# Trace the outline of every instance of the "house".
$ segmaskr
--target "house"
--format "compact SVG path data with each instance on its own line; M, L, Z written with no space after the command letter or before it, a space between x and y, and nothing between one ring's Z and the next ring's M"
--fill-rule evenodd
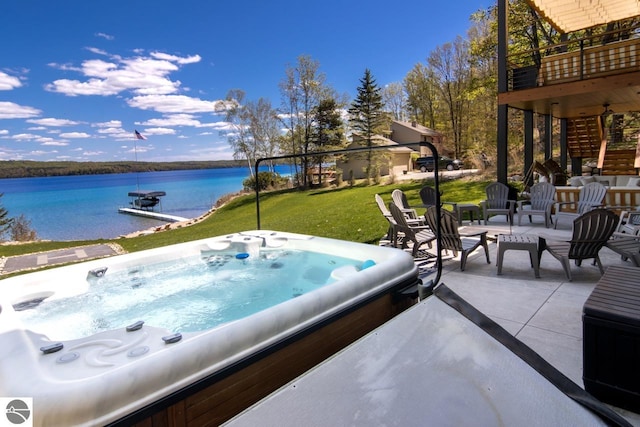
M452 156L452 152L444 147L444 135L441 133L419 124L415 122L407 122L394 120L391 125L391 130L390 139L397 143L405 143L428 142L434 145L440 155L441 154ZM421 152L418 154L421 156L430 156L433 154L425 147L420 147Z
M398 146L398 143L379 135L373 136L373 145L378 146L388 146L387 150L376 150L372 152L373 156L372 167L377 167L380 176L393 175L397 175L405 173L412 168L412 155L416 152L408 147ZM342 176L344 180L366 178L366 170L368 163L367 159L368 153L367 149L361 152L349 153L336 161L336 167L342 171ZM366 142L364 138L358 135L353 135L353 141L348 148L366 148Z
M444 135L427 127L418 124L394 120L391 124L389 138L378 135L374 136L373 146L388 146L388 150L376 150L375 155L377 160L376 165L379 169L379 176L403 174L414 169L412 155L415 157L432 155L428 148L415 146L418 151L405 146L397 146L401 144L427 142L432 143L437 149L439 154L451 154L443 147ZM345 155L343 159L337 161L336 165L342 172L343 179L347 180L351 178L358 179L366 178L367 151ZM353 135L353 142L348 148L366 147L366 143L360 135Z
M640 10L637 0L590 0L586 6L581 1L539 0L527 0L527 4L543 19L561 34L561 44L543 45L536 49L511 44L508 21L510 1L497 0L498 31L497 181L507 182L510 124L509 109L522 111L524 135L524 173L532 166L534 159L534 114L543 117L545 130L543 141L545 159L557 157L562 170L568 170L568 161L573 175L580 175L586 162L596 158L598 168L603 175L637 175L640 167L640 140L638 130L624 127L625 114L640 112L640 38L638 38ZM553 127L560 129L559 141L553 142ZM594 31L597 25L603 30ZM615 25L622 20L625 25ZM554 153L554 145L560 149Z

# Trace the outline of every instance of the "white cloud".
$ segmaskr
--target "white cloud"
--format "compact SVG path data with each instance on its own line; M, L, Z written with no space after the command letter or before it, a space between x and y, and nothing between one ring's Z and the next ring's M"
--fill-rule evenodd
M22 84L19 78L12 76L0 71L0 90L12 90L18 88L22 86Z
M8 135L9 133L9 131L5 129L0 129L0 135Z
M105 51L101 49L92 47L87 47L86 49L91 52L100 55L107 55L109 54Z
M98 156L106 153L102 151L84 151L82 154L82 155L87 156Z
M59 136L62 138L76 139L81 138L86 138L90 137L90 135L86 133L82 132L70 132L68 133L61 133Z
M21 133L23 134L17 134L10 137L10 139L18 141L32 141L37 139L41 137L40 136L35 134Z
M195 55L184 58L160 52L152 52L150 55L154 58L162 60L168 60L166 61L176 62L179 64L185 64L196 63L201 61L201 57L199 55Z
M24 106L19 105L12 102L0 101L0 119L12 119L37 117L41 114L41 110L32 107Z
M91 126L103 128L108 127L120 127L122 126L122 122L119 120L110 120L112 121L96 123Z
M145 135L173 135L177 133L174 129L166 128L149 128L145 129Z
M96 37L100 37L110 41L115 39L115 37L114 36L101 32L99 32L95 34Z
M47 126L51 127L58 126L71 126L81 124L75 121L66 119L46 118L40 119L30 119L25 121L32 123L43 126Z
M197 120L196 116L189 114L171 114L165 116L162 118L156 118L148 120L139 124L143 126L188 126L197 127L201 124L199 120Z
M42 142L41 145L50 146L68 146L69 144L68 142L58 141L53 140L49 140L49 141Z
M32 156L41 156L51 154L51 152L44 151L40 150L36 150L34 151L30 151L28 154ZM57 151L53 151L54 153Z
M125 91L130 91L139 95L160 95L176 93L181 85L181 81L172 81L169 77L171 73L179 70L182 65L198 62L202 59L198 55L183 57L156 52L150 56L140 56L129 58L123 58L116 56L110 56L111 61L96 59L85 60L79 70L67 65L49 64L52 66L66 71L71 70L80 72L87 80L60 79L44 86L46 90L64 94L68 96L91 95L100 95L105 96L118 94ZM105 51L95 48L88 48L91 52L102 55L109 55Z
M136 96L127 101L130 106L144 110L151 110L166 114L177 113L209 113L214 114L220 112L220 108L225 104L221 101L208 101L182 95L151 95L147 96Z

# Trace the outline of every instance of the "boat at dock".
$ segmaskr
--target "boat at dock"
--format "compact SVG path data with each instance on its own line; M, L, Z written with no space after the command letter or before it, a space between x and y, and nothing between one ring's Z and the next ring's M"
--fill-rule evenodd
M128 196L133 199L129 203L136 209L151 210L155 209L153 208L160 203L160 197L166 196L166 192L162 191L152 191L136 190L128 193Z
M186 221L189 219L183 217L161 213L154 210L156 206L160 205L161 201L161 197L165 196L167 192L161 191L136 190L128 193L128 195L131 199L129 203L130 207L120 207L117 212L133 215L170 222L177 222Z

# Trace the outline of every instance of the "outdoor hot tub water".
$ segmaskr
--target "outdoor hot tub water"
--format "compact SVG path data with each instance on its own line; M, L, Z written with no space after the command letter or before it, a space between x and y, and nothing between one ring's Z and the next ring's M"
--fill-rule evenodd
M390 287L416 280L417 271L411 256L399 250L311 236L268 231L249 231L77 264L2 280L0 284L0 397L33 397L34 425L101 425L115 421L246 357L254 351L279 343L285 338Z

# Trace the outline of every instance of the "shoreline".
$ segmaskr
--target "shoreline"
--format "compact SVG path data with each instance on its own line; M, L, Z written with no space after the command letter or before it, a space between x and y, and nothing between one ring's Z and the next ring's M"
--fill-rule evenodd
M139 237L154 234L160 232L181 228L193 225L203 221L213 214L219 209L224 206L230 201L238 197L249 194L251 192L243 190L235 193L231 193L224 195L218 199L213 207L203 214L197 217L183 221L162 224L162 225L150 227L145 229L136 231L116 237L115 239Z

